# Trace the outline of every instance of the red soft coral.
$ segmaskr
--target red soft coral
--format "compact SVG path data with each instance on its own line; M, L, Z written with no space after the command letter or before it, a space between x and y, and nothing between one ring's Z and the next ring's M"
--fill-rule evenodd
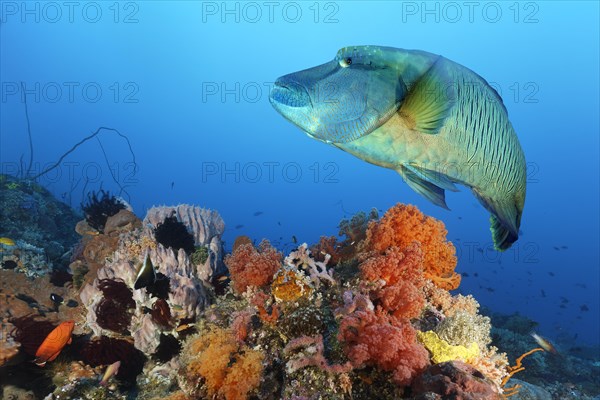
M438 287L448 290L456 289L460 283L460 275L454 272L457 261L454 244L446 240L447 231L442 221L426 216L414 206L399 203L387 211L380 221L372 222L368 228L366 241L368 249L383 252L393 246L404 248L414 241L420 242L424 253L424 269L425 277L432 280Z
M362 262L359 266L363 279L373 282L379 282L380 286L373 293L375 300L379 300L384 309L392 313L395 317L414 318L419 316L425 304L425 300L422 288L425 282L423 278L423 253L418 242L414 242L402 251L397 247L392 247L387 250L384 255L375 255Z
M359 368L369 365L375 366L383 370L392 372L392 378L395 383L401 386L408 386L414 378L424 370L429 364L429 355L427 351L416 339L415 330L407 319L395 318L378 309L378 311L357 311L343 318L340 325L338 339L344 343L344 348L347 355L354 367Z
M272 247L267 240L263 240L259 245L257 250L252 244L242 244L235 249L232 254L226 256L224 261L229 270L233 287L236 292L241 293L245 292L248 286L262 287L270 284L276 271L280 268L282 260L282 254Z

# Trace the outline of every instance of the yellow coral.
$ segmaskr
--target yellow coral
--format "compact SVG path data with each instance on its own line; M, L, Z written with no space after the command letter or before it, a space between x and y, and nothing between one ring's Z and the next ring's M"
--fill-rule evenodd
M312 293L312 289L307 281L306 277L302 272L286 268L281 268L275 275L271 287L273 295L278 302L284 301L287 302L295 301L304 296L308 296Z
M471 343L470 347L460 346L454 346L439 338L435 332L431 331L419 332L417 334L419 341L430 351L432 362L437 364L443 362L457 360L468 362L478 356L480 351L476 342Z

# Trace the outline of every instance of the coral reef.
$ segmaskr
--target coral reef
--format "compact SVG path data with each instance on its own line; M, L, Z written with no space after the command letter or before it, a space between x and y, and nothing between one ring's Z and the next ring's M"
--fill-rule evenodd
M401 386L409 386L413 378L421 373L429 363L429 354L416 339L416 333L408 320L396 318L379 311L356 311L341 320L338 337L344 344L346 354L356 368L361 368L367 365L373 365L385 371L391 371L393 381Z
M272 282L274 274L278 271L281 266L282 255L266 240L261 242L257 249L251 244L245 244L238 246L234 252L225 258L225 263L229 270L234 290L238 293L244 293L248 287L262 287L268 285Z
M7 237L12 239L16 242L16 246L2 246L0 257L3 261L11 255L20 266L21 272L29 273L30 277L42 275L54 268L65 267L68 261L68 252L78 239L73 229L80 217L76 212L67 205L57 199L45 188L30 180L21 180L9 175L0 174L0 198L2 202L0 209L0 237ZM35 255L42 254L41 258Z
M460 361L446 362L430 366L427 370L416 379L412 387L415 400L427 399L438 400L448 399L467 400L478 400L482 399L491 400L502 400L503 398L496 387L486 380L485 376L471 366Z
M87 224L92 228L103 234L103 232L108 218L116 214L121 210L128 208L125 202L121 199L109 193L108 191L101 190L98 192L93 191L88 193L88 197L86 202L82 202L81 208L84 213Z
M589 399L600 392L594 377L600 370L598 357L578 358L570 354L530 353L535 343L528 333L535 324L524 317L484 316L473 296L449 293L458 285L453 245L446 241L444 225L410 206L396 205L379 220L376 211L361 213L339 224L342 238L324 237L313 247L303 243L284 256L265 240L255 247L249 237L238 237L231 253L224 258L221 237L225 225L217 212L186 205L150 208L143 222L125 207L107 218L98 230L85 221L77 223L80 241L71 254L70 272L58 270L31 280L19 270L22 260L9 253L0 272L0 314L5 320L0 334L2 390L15 398L92 399L293 399L469 399L534 398ZM42 369L31 362L43 340L57 325L74 319L72 343ZM109 366L119 364L118 372L103 385L98 384ZM512 379L515 374L529 384ZM12 247L10 239L3 246Z
M372 292L374 299L380 302L382 307L396 317L401 318L415 318L419 316L425 305L425 297L420 289L425 283L423 272L423 254L418 242L414 242L401 251L396 247L391 247L382 255L375 255L368 258L358 266L364 280L373 284Z
M457 262L454 245L446 239L447 230L442 222L431 217L426 216L414 206L399 203L388 210L379 221L370 223L366 235L366 247L381 253L393 246L404 248L414 241L420 242L424 255L424 270L425 276L441 288L448 290L456 289L460 283L460 275L453 271Z
M225 270L223 263L223 249L221 237L225 229L225 224L221 217L217 211L205 209L195 206L184 204L173 207L154 207L148 210L143 222L145 227L145 236L152 237L152 231L157 228L160 223L164 222L166 218L174 217L185 226L187 230L193 237L195 247L205 247L208 251L208 256L203 264L194 264L196 269L196 276L203 281L210 281L213 277L223 273Z
M9 335L9 332L13 330L14 326L11 324L2 322L0 329L0 367L6 365L14 358L19 354L21 343L15 340L12 335Z
M418 332L417 336L419 340L427 349L431 354L431 361L436 364L450 361L459 360L465 362L472 360L480 354L479 347L476 342L472 342L469 346L457 345L453 345L441 338L434 331L427 331L425 332Z
M150 356L158 350L162 338L167 337L174 327L189 319L194 319L207 303L207 292L201 276L210 277L218 266L219 256L214 254L206 260L206 265L194 265L184 248L166 247L155 239L156 228L149 228L150 222L162 227L162 222L157 222L158 217L166 215L172 223L178 212L185 216L185 223L177 222L179 229L194 232L187 237L191 240L202 240L197 245L208 245L220 249L220 231L214 231L223 224L218 214L192 206L179 206L162 208L156 207L150 210L146 218L149 222L143 225L130 221L126 224L133 230L119 232L116 243L102 248L114 251L87 251L88 247L97 242L106 243L105 234L98 235L89 240L83 252L86 262L100 264L96 272L97 277L82 288L81 299L87 310L87 325L97 337L117 333L124 335L131 333L136 347ZM134 290L134 284L146 253L155 271L155 278L150 285ZM111 219L120 218L118 214L106 220L108 226L119 226ZM214 218L213 222L205 219Z
M154 236L157 242L165 247L173 249L174 252L182 249L189 255L194 252L194 238L187 230L187 229L183 223L178 221L176 217L173 215L168 217L162 222L158 224L154 231Z
M250 393L258 388L263 370L262 361L264 357L264 353L249 348L239 343L231 332L215 326L203 334L190 338L186 345L187 363L187 373L183 379L182 387L189 396L196 397L201 396L201 390L206 388L206 397L212 397L223 398L227 400L247 399ZM196 377L201 377L203 385L198 385Z

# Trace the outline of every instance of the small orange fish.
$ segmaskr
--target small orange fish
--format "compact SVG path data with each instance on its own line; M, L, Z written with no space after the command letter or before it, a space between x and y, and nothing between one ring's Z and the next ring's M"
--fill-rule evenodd
M531 332L531 335L533 338L538 344L541 347L546 351L552 353L556 354L558 353L554 346L553 346L551 342L535 333L536 332Z
M63 322L52 331L48 335L41 344L36 352L36 358L34 362L39 366L43 367L48 361L53 361L60 353L64 347L72 342L71 335L75 324L73 320Z

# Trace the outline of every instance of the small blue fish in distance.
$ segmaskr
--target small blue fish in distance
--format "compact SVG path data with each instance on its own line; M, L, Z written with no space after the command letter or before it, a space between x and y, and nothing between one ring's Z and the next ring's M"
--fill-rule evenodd
M495 90L481 77L469 69L441 56L422 51L373 46L353 46L340 49L332 61L278 78L270 92L270 102L277 111L311 137L350 153L370 163L397 171L411 188L437 205L446 208L445 190L457 191L456 183L469 187L480 203L490 212L491 231L496 249L505 251L517 240L526 191L526 168L525 157L501 99Z

